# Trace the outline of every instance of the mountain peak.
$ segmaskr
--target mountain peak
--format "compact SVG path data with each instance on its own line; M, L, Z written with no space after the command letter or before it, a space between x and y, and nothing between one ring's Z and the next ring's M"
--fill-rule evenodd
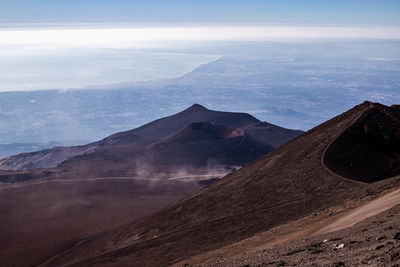
M374 106L374 103L370 101L367 100L365 101L360 105L367 106Z
M395 104L393 105L387 106L383 104L378 103L374 102L366 101L359 105L359 106L365 109L365 111L372 109L375 110L371 113L381 112L385 112L389 114L390 113L394 113L397 118L399 116L400 106Z
M199 104L196 103L194 104L188 108L186 109L189 110L197 111L204 110L209 110L203 106Z
M370 108L386 108L388 107L384 105L376 102L366 101L365 101L361 104L360 105L360 106Z

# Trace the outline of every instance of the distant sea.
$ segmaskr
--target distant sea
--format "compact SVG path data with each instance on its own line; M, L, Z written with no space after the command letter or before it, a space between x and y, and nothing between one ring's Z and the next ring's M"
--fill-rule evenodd
M30 51L24 48L20 50L14 49L8 53L3 50L0 54L0 91L10 91L55 90L79 89L97 86L102 86L130 82L139 82L179 77L195 69L199 66L218 59L218 55L180 53L158 50L116 49L111 48L81 49L70 49Z

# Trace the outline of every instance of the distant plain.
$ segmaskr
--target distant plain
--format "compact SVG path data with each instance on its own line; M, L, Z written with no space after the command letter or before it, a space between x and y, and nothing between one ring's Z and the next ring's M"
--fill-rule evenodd
M5 53L0 54L1 65L4 70L0 76L2 86L0 96L0 144L29 143L41 144L55 141L60 145L64 139L79 143L87 143L119 131L129 130L157 118L175 113L195 103L219 110L233 110L247 112L262 120L289 128L307 130L365 100L382 103L388 105L400 102L399 88L400 84L400 42L395 40L352 40L348 39L322 40L307 39L303 40L280 40L257 42L245 41L194 42L183 43L162 47L97 49L90 52L84 49L66 49L64 54L44 53L24 57L24 53L7 61ZM46 80L46 87L39 82L28 84L36 91L28 91L19 75L29 75L29 69L35 81ZM15 71L26 63L24 74ZM12 87L7 87L7 81L18 80ZM53 69L49 73L38 70ZM22 152L16 148L15 153ZM13 154L12 148L8 154Z

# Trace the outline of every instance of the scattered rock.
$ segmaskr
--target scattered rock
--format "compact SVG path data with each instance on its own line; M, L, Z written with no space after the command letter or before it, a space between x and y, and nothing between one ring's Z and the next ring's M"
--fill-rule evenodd
M376 240L378 241L383 240L388 238L385 236L379 236L381 237L377 237Z
M338 250L344 248L344 244L342 243L340 244L334 244L332 247L333 250Z
M379 250L383 248L385 246L383 245L378 245L375 250Z
M335 263L335 265L333 266L337 267L341 266L345 266L345 263L340 261L340 262Z

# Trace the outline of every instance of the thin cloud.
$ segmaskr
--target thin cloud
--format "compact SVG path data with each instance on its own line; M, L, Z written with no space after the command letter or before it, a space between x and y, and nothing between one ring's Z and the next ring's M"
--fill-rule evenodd
M392 28L320 27L245 27L180 27L158 28L133 28L99 29L60 29L4 30L0 31L0 45L7 46L13 45L28 46L73 47L111 47L118 48L141 47L148 47L160 45L165 42L209 41L253 40L258 41L276 39L328 39L333 38L370 39L400 39L400 28Z

